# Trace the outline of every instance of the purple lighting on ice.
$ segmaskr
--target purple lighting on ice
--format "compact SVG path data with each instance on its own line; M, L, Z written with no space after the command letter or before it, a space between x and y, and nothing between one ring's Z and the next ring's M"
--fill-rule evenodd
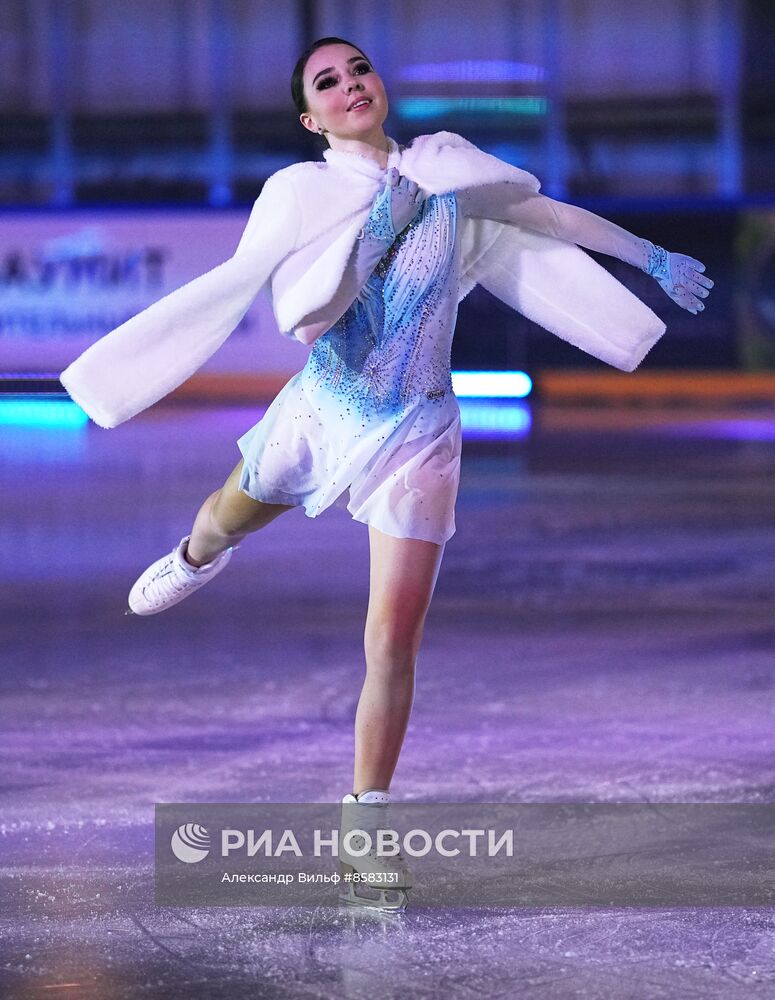
M749 419L730 419L684 422L677 424L666 424L659 427L659 432L670 436L750 441L775 441L775 418Z

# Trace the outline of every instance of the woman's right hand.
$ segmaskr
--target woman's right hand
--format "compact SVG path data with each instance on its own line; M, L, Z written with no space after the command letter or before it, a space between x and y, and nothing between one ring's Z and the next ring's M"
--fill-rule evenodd
M394 167L388 171L387 184L391 190L390 204L393 228L397 236L413 221L419 212L426 197L426 193L414 182L399 174L398 170Z

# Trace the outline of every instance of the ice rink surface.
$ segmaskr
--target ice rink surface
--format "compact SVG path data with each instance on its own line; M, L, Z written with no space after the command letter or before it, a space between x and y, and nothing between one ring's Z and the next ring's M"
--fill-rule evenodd
M125 618L126 595L137 574L186 535L197 508L239 461L235 439L256 420L248 409L157 408L113 431L2 428L0 443L2 598L0 605L0 996L4 998L412 998L729 998L775 996L775 910L752 907L648 909L410 907L402 917L385 918L336 907L163 909L153 902L153 805L158 802L337 802L351 788L353 721L363 670L362 633L368 595L368 532L340 508L313 519L294 509L245 542L224 574L180 606L151 619ZM418 663L414 711L391 791L397 800L443 802L772 802L775 794L775 414L538 410L529 437L506 444L465 441L456 534L447 545Z

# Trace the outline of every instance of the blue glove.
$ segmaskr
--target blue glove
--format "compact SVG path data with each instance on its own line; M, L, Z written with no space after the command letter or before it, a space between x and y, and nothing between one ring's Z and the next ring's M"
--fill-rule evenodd
M703 299L707 297L710 289L714 286L714 282L704 275L705 265L695 259L685 255L676 253L668 253L664 248L651 244L648 264L642 269L656 279L663 289L678 305L696 315L704 309Z
M398 234L411 223L419 212L426 197L425 192L415 183L399 175L397 168L392 168L388 173L386 185L375 200L372 210L360 238L366 237L392 244Z

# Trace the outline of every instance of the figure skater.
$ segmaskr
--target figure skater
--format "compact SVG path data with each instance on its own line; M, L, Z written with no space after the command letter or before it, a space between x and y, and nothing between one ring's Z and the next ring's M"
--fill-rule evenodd
M460 413L451 382L450 353L457 312L459 269L458 214L507 222L617 257L653 275L678 305L697 314L712 285L699 261L670 253L591 213L535 193L481 187L431 196L387 165L391 154L402 149L382 130L389 106L382 80L361 48L337 37L319 39L301 55L292 74L291 91L303 127L328 139L323 158L341 169L344 184L350 171L380 178L382 187L356 243L336 296L324 309L307 316L295 331L296 339L313 346L305 366L278 394L262 419L237 441L242 457L222 487L205 499L191 529L170 554L150 565L131 589L128 606L135 615L152 615L179 603L223 570L243 539L299 505L312 517L342 498L353 518L369 526L370 587L364 639L366 671L355 719L355 756L352 792L342 799L350 814L342 830L383 825L390 787L407 727L414 696L416 662L445 544L455 531L454 508L458 489L461 447ZM366 900L351 886L346 900L387 909L404 907L409 879L403 856L377 860L374 851L360 858L339 846L343 869L396 871L398 891L382 890Z

